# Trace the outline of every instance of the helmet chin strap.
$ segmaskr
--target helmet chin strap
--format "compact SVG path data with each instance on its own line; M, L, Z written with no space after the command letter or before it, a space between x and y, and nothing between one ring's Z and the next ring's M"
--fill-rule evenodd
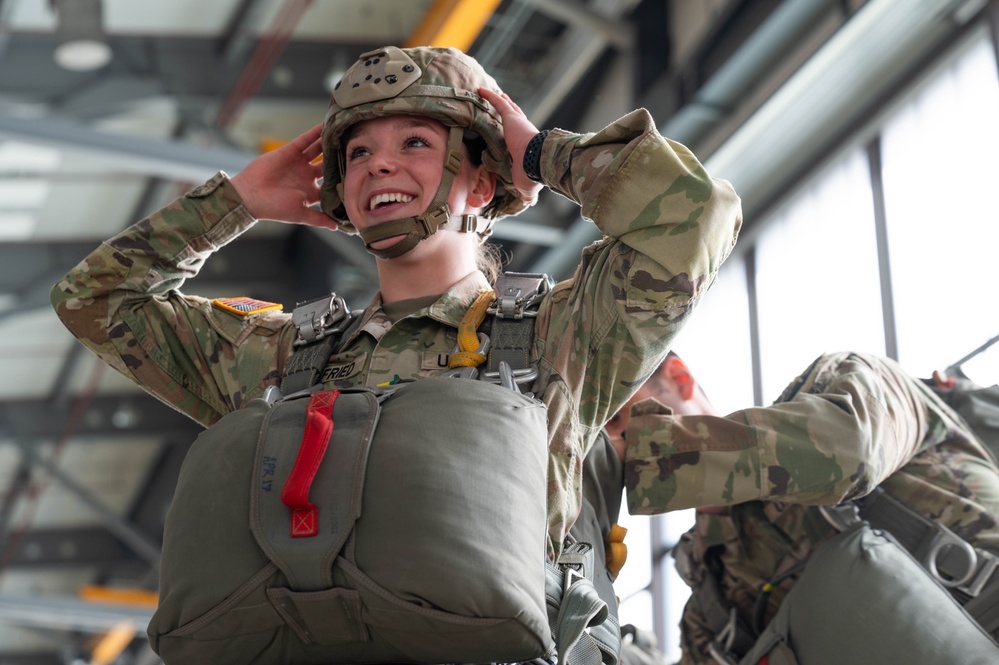
M448 198L454 180L460 169L462 161L461 148L463 130L458 127L450 127L449 136L440 185L434 198L422 215L385 222L359 232L368 252L380 258L389 259L398 257L410 251L421 242L441 229L454 231L484 233L491 227L491 220L480 219L477 215L471 214L452 216L448 203ZM401 235L405 236L402 240L384 249L373 248L372 244L381 240Z

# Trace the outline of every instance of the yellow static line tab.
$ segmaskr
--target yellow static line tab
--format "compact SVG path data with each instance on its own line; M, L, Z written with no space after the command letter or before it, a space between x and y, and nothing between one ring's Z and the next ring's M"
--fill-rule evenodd
M153 591L135 588L121 588L87 585L80 588L79 597L87 601L139 606L143 607L156 608L158 604L158 594Z
M137 628L133 621L125 620L112 627L100 640L94 648L88 665L110 665L116 661L121 654L132 642L136 638Z

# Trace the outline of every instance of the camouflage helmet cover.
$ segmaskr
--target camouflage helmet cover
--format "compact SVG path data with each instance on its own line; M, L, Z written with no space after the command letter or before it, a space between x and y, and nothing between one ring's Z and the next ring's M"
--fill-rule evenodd
M497 176L499 182L495 196L482 212L482 216L494 220L521 212L527 206L512 194L511 158L506 146L501 119L493 107L478 95L480 86L499 91L495 81L473 58L454 48L420 47L403 49L389 46L364 53L340 80L332 94L322 133L324 165L321 204L323 211L339 221L341 230L351 233L357 232L347 219L342 199L344 134L351 126L364 120L391 115L422 115L434 118L448 127L460 127L482 138L485 144L482 161L486 168Z

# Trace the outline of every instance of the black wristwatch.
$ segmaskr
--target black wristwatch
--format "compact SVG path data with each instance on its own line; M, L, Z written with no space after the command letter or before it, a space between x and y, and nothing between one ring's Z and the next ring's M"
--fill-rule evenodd
M542 130L537 133L529 142L525 150L523 161L523 168L526 175L532 180L536 182L543 182L540 173L540 162L543 143L548 135L550 130Z

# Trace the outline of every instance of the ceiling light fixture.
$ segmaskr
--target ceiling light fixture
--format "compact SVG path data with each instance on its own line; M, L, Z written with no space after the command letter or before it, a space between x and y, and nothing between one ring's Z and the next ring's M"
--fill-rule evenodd
M111 59L112 53L102 28L102 7L101 0L51 0L51 4L57 15L55 60L63 68L74 71L91 71L106 66Z

